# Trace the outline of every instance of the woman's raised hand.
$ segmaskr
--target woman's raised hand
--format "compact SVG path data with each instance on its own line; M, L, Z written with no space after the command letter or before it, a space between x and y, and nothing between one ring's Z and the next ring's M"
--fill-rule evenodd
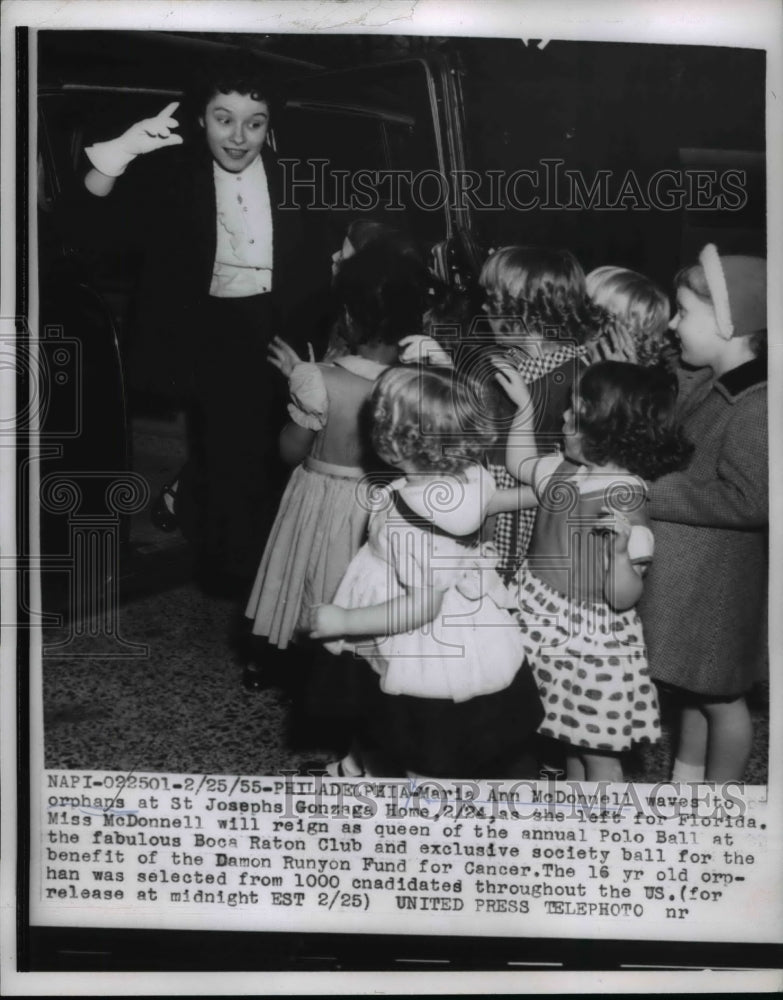
M303 361L297 353L288 343L278 336L275 336L270 343L268 349L268 361L282 373L288 379L295 366ZM312 344L308 343L309 362L314 363L315 359Z
M171 131L180 125L173 116L174 111L178 108L180 102L171 102L157 115L134 124L116 141L121 142L128 153L135 155L142 155L166 146L178 145L184 143L181 135Z
M134 158L167 146L179 145L183 143L182 136L172 131L180 125L172 115L179 105L177 101L169 103L157 116L137 122L118 138L104 142L97 143L84 150L93 166L101 173L109 177L119 177Z

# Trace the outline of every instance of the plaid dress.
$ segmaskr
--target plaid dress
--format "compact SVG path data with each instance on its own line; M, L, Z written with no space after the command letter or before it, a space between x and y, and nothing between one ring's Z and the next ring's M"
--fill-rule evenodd
M553 352L532 357L517 350L508 351L506 357L522 375L531 392L536 412L536 439L540 452L554 451L562 442L562 416L570 404L570 395L576 377L587 364L587 347L562 344ZM536 507L518 511L504 512L497 515L493 539L499 554L498 571L507 582L518 570L527 552L536 521ZM498 489L510 489L519 483L503 465L491 462L487 464Z

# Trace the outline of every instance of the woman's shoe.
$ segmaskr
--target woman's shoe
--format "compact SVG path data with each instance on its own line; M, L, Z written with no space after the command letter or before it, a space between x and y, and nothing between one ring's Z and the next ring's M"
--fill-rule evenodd
M165 532L173 532L180 526L176 513L177 483L170 485L164 485L150 511L150 517L154 526Z

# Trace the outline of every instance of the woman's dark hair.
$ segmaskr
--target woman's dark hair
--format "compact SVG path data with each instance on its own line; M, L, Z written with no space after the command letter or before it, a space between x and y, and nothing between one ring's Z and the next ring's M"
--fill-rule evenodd
M419 333L430 293L431 281L428 271L417 259L400 254L381 243L373 243L346 260L341 266L335 278L335 293L347 316L340 332L350 346L366 343L393 344L406 335Z
M690 458L694 447L686 440L676 415L677 379L661 366L645 367L620 361L605 361L594 364L585 371L579 380L577 394L580 406L576 419L584 458L600 465L612 462L645 479L653 480L664 474L683 468Z
M266 65L256 56L246 50L240 50L230 54L222 54L206 63L196 77L189 97L195 117L203 115L209 101L218 93L226 94L235 92L267 103L271 120L281 100L281 96L277 87L270 79Z

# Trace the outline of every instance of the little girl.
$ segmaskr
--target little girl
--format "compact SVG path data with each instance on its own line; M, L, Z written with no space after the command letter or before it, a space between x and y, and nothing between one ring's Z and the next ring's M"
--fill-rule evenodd
M479 279L487 297L484 307L496 343L505 359L518 371L529 386L533 401L535 440L541 452L562 444L562 413L567 408L574 382L587 363L585 342L599 336L608 321L607 314L593 305L587 297L584 271L569 251L511 245L496 251L485 263ZM508 576L517 568L527 549L536 515L534 510L498 516L494 537L500 556L502 570ZM514 481L506 472L502 452L491 457L490 468L499 487L510 488Z
M640 621L634 608L642 594L644 570L652 559L654 543L646 508L646 479L653 479L682 465L689 451L675 420L676 381L660 368L643 368L628 363L609 361L593 365L581 375L563 419L564 453L539 457L533 440L534 414L529 392L520 374L506 365L497 375L517 409L507 446L507 467L520 481L532 484L540 505L531 547L514 583L524 646L538 682L547 715L539 731L567 744L568 779L621 780L621 752L640 740L657 741L660 727L656 693L650 679Z
M379 378L371 400L373 443L379 456L403 474L376 496L369 526L369 539L351 563L331 604L313 608L313 638L340 638L327 646L334 654L350 648L370 663L381 683L366 669L367 692L363 710L366 733L407 773L455 777L487 776L533 732L541 719L540 701L524 655L519 631L511 615L492 599L501 586L492 558L481 557L478 532L486 515L535 503L532 491L524 487L499 492L479 461L491 436L471 386L445 369L394 368Z
M673 348L667 335L671 311L668 296L653 282L643 275L629 269L613 266L602 266L591 271L586 278L586 292L594 304L606 310L615 319L615 328L587 345L592 360L623 360L647 366L671 359Z
M245 613L253 620L253 634L269 637L270 642L283 650L296 633L307 626L310 605L331 599L348 564L362 543L369 512L361 497L366 455L360 428L360 414L380 373L397 360L399 338L419 327L426 302L426 277L418 266L398 255L371 246L344 262L336 278L336 288L344 307L343 331L353 353L326 364L298 363L290 373L290 420L281 434L281 451L285 461L296 466L285 491L266 546ZM278 344L278 367L283 367L284 345Z
M682 362L712 377L691 384L680 405L685 429L696 448L688 469L663 477L651 486L650 506L660 558L652 571L640 610L647 637L653 678L674 688L680 707L680 732L672 778L678 781L741 781L752 745L752 723L744 695L764 673L767 665L768 483L766 332L766 260L747 256L720 256L712 244L702 251L698 263L682 271L676 278L678 312L671 325L681 344Z
M336 291L334 285L342 264L359 252L372 245L377 249L382 248L390 254L407 258L411 265L420 267L422 274L426 270L423 259L414 242L401 231L383 222L371 219L357 219L349 223L341 247L331 255L332 291ZM325 319L329 328L327 345L323 360L330 362L341 356L351 353L342 328L343 324L340 318L333 313L334 308L340 308L339 299L326 312Z

